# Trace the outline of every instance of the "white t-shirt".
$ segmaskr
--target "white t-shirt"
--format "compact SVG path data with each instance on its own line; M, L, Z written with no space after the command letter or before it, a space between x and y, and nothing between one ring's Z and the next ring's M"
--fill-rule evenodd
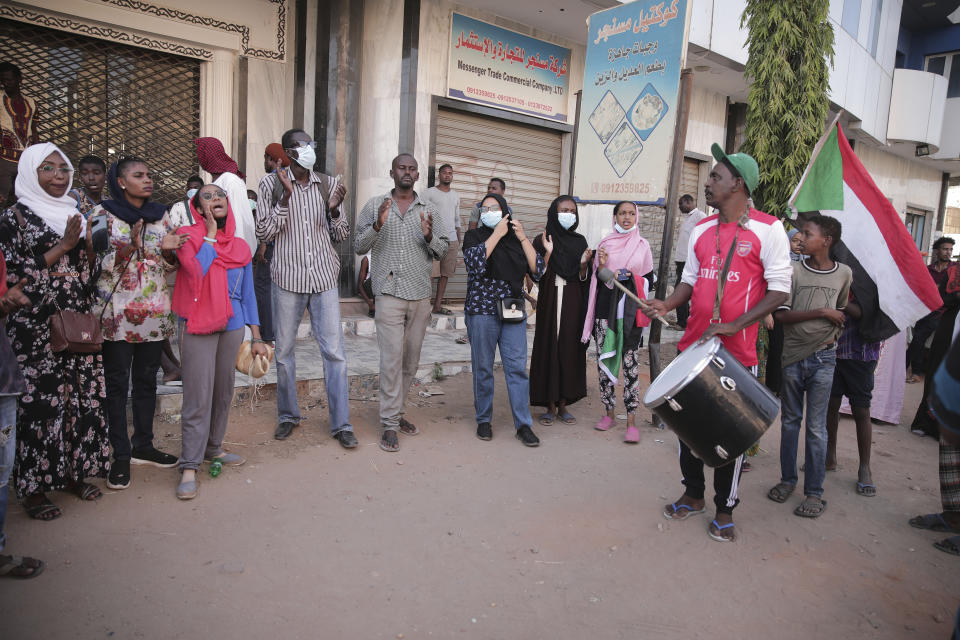
M679 262L687 262L689 240L694 227L702 220L706 217L705 213L696 208L686 215L681 223L674 255L674 261Z
M460 217L460 196L452 187L447 193L435 187L429 187L424 194L424 200L435 206L440 213L442 220L433 222L437 229L451 241L456 241L457 237L456 231L462 228Z
M194 221L192 220L185 200L180 200L171 206L168 213L171 229L174 231L183 226L188 226L192 225Z

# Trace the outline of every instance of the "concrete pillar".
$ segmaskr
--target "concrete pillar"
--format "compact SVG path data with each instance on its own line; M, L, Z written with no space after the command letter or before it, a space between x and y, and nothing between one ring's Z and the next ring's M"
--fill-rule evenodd
M201 106L200 133L201 137L215 137L221 140L227 153L233 155L234 135L234 119L235 75L238 61L235 53L225 50L215 50L211 60L203 63L201 70Z

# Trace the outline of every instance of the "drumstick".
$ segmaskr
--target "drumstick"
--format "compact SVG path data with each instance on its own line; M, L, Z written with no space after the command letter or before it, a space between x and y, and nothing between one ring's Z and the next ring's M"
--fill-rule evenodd
M611 283L636 302L643 309L650 309L650 306L629 290L617 280L613 271L607 268L602 268L597 271L597 278L605 283ZM664 325L671 328L675 328L671 323L661 316L658 315L654 318L658 320Z

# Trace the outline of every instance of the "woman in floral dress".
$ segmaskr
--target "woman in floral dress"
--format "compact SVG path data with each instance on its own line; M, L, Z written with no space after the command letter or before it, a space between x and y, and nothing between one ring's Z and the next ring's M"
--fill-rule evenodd
M107 389L106 409L113 459L106 486L112 489L126 489L131 482L130 463L169 468L176 466L178 457L155 449L153 442L153 424L156 402L157 377L164 341L174 333L175 325L165 273L176 268L176 251L186 238L171 234L165 206L149 201L153 191L153 177L145 161L128 155L111 165L107 175L107 184L114 197L95 208L91 216L107 215L111 226L110 247L102 262L102 271L97 285L99 299L105 306L102 317L104 370ZM126 403L131 381L132 388L133 437L128 434Z
M106 398L101 355L51 351L49 320L56 307L89 314L94 306L94 269L97 257L86 248L92 246L84 220L75 208L75 201L66 195L72 180L73 168L66 156L52 143L42 143L28 147L20 158L15 186L18 203L0 213L0 250L6 257L8 285L27 279L24 291L35 304L12 313L7 318L6 328L27 384L27 392L20 398L14 482L17 494L31 517L49 521L63 514L49 499L45 492L67 490L84 500L96 500L102 493L85 479L106 476L109 464L109 447L102 405Z

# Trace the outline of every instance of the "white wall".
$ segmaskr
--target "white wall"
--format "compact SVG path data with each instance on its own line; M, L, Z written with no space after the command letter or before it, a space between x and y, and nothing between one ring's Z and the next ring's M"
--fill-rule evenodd
M938 170L929 168L920 163L888 153L866 144L856 144L855 151L881 191L889 198L902 217L908 205L936 212L939 205L941 182L941 174Z
M684 147L685 151L710 156L710 148L713 142L718 142L722 145L726 135L725 124L727 104L726 97L721 94L697 87L695 82L691 102L686 139Z

